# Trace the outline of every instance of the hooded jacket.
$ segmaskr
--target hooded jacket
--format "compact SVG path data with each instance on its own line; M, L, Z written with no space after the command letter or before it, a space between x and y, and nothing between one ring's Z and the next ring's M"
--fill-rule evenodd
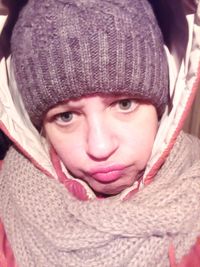
M166 51L169 65L170 79L170 103L161 120L151 157L146 168L141 185L135 184L130 188L122 192L119 196L120 201L125 199L134 192L143 187L150 184L157 176L159 170L165 163L175 151L181 149L175 145L176 143L187 144L189 151L193 149L198 151L193 154L192 162L195 158L197 159L195 175L200 176L199 162L200 146L197 140L188 138L188 142L183 141L184 137L180 133L195 96L198 89L200 78L200 5L199 1L181 0L183 1L169 1L166 3L151 1L163 32L166 47ZM18 93L16 83L13 76L12 63L12 58L9 56L1 58L0 67L0 128L12 141L19 152L27 159L31 166L47 176L63 183L71 193L80 199L84 200L89 199L95 199L94 193L81 181L70 179L65 183L65 178L69 174L63 174L62 164L57 162L53 152L49 153L48 145L32 125L25 110ZM197 235L193 238L194 242L181 258L177 261L173 241L169 247L169 266L173 267L177 266L181 267L200 266L200 242ZM2 209L0 209L0 217L2 220L0 227L0 266L19 267L15 258L12 250L7 238L4 227L5 218ZM5 22L6 17L1 17L0 26L2 29ZM3 165L12 158L8 154ZM1 172L4 173L4 165Z

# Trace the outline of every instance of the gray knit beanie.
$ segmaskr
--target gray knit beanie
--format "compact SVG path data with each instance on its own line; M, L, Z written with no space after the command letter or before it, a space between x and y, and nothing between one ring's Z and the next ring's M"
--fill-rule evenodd
M65 100L98 93L107 94L126 94L151 103L156 107L159 115L161 115L168 100L168 69L162 35L151 7L147 0L45 0L41 1L35 0L30 0L22 10L13 31L11 42L12 61L14 66L14 72L17 84L26 108L33 123L39 128L42 124L44 114L53 106Z

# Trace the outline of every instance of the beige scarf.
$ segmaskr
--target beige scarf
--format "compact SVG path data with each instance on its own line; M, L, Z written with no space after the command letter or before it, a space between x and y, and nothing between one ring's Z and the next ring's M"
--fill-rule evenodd
M173 243L176 253L177 260L187 253L200 233L200 145L198 140L181 134L178 139L169 157L150 185L140 190L133 198L123 202L116 198L99 199L82 202L71 196L65 188L55 180L48 178L38 170L22 155L13 148L8 152L0 178L0 216L3 221L7 234L19 267L132 267L136 266L143 267L162 267L169 266L168 251L170 244Z

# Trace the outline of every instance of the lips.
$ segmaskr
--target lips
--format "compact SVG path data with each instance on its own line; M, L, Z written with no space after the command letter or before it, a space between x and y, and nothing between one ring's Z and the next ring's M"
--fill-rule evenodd
M113 182L119 179L122 175L123 171L125 167L123 166L119 166L119 165L117 166L105 167L101 168L97 168L93 170L89 173L90 176L96 180L102 183L108 183Z

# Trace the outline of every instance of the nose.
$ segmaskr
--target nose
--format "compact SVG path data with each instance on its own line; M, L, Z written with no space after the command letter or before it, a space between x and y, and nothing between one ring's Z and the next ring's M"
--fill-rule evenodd
M106 124L105 120L99 119L100 118L96 118L89 123L88 122L88 126L87 147L87 153L89 157L94 159L95 160L105 160L109 158L110 156L114 154L118 147L118 140L114 130L109 124L108 121Z

